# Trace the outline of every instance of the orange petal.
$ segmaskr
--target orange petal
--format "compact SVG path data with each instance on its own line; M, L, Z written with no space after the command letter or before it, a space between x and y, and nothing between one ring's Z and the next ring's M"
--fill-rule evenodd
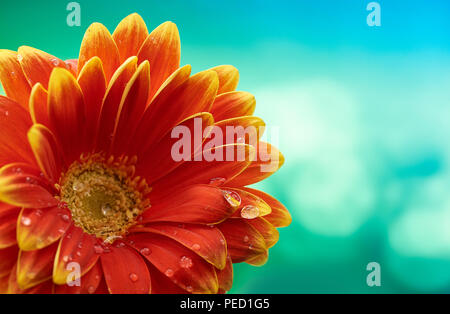
M143 258L134 249L124 246L119 248L112 246L110 253L103 254L101 257L101 261L108 289L111 294L148 294L151 290L151 281L149 272L146 264Z
M279 233L277 229L269 222L264 218L262 217L258 217L254 219L245 220L245 222L251 225L263 236L266 243L267 248L271 248L272 247L278 242L279 238Z
M174 144L180 139L172 137L172 131L170 131L157 143L153 145L138 159L137 172L142 173L142 176L148 178L147 183L151 184L170 172L177 167L182 164L183 161L175 161L172 157L172 151ZM212 126L214 122L211 113L203 112L194 115L186 119L176 126L179 128L184 128L189 130L189 134L193 135L197 132L203 133L208 126ZM202 138L198 141L194 140L191 141L191 149L190 151L192 155L199 151L202 146ZM195 127L201 125L197 131ZM154 167L153 165L158 165L158 167Z
M30 84L28 82L24 74L17 57L17 53L13 51L5 50L0 50L0 81L7 96L11 99L18 103L24 108L28 108L28 101L31 90Z
M119 51L111 35L104 25L97 23L93 23L87 30L82 41L78 61L78 71L80 72L86 63L93 57L97 56L102 60L106 78L109 81L120 64Z
M229 182L228 181L226 185L239 187L240 186L245 186L259 182L267 178L277 171L284 163L284 157L278 149L270 144L260 141L257 148L257 159L250 164L242 173Z
M69 71L57 68L52 72L49 83L48 108L50 122L58 139L62 146L68 163L77 158L82 152L84 136L83 132L85 123L84 108L84 101L81 89L74 77Z
M136 135L140 140L141 152L149 148L150 145L158 140L175 126L185 119L199 112L208 112L216 94L218 85L217 75L212 71L203 71L189 78L179 86L169 93L162 92L152 101L143 118L137 130Z
M241 116L249 116L253 114L256 106L256 102L255 97L251 94L246 92L238 91L234 91L220 94L216 97L210 112L212 113L216 121L224 120Z
M0 294L6 294L8 293L9 279L9 272L7 275L1 276L0 277Z
M218 74L219 80L219 87L218 94L226 93L227 92L234 91L236 88L238 84L239 80L239 72L234 66L228 65L223 65L212 68L210 69L214 71Z
M42 249L31 251L20 251L17 263L17 283L21 289L28 289L48 280L52 277L52 271L54 260L58 245L55 242L54 244Z
M292 222L292 218L289 212L283 204L273 197L261 191L250 188L242 188L242 189L255 195L264 200L271 208L271 213L263 218L270 222L274 227L284 227L288 226Z
M269 255L267 250L259 255L245 262L253 266L260 266L264 265L267 262Z
M66 232L70 225L70 212L68 209L57 206L43 209L23 209L17 223L17 241L20 248L24 251L38 250L48 246L60 239L62 235Z
M252 146L241 144L235 144L231 145L226 145L203 151L203 155L209 152L215 152L220 160L205 161L203 157L203 161L195 161L197 154L192 161L186 161L174 170L153 184L153 192L155 196L163 193L171 193L182 186L193 184L208 184L217 179L221 179L225 182L232 179L243 171L251 162L254 157L254 150ZM238 161L235 157L233 161L226 161L226 156L228 147L232 153L242 151L242 161Z
M5 97L1 96L0 97L0 166L13 162L25 162L35 164L34 158L26 136L27 133L32 124L29 114L26 110L17 103Z
M161 272L165 274L171 280L186 291L194 293L216 293L218 289L217 277L213 266L196 254L175 241L163 236L145 233L129 236L129 239L134 242L133 246L140 252L144 252L148 249L149 254L141 254Z
M245 262L265 252L267 249L263 236L253 227L240 219L230 219L218 225L218 227L226 238L228 250L228 253L232 259L233 263Z
M95 253L94 246L97 242L95 237L86 233L80 228L72 225L64 235L59 243L58 251L57 252L53 270L53 282L59 285L66 284L68 276L69 276L72 270L67 268L69 263L74 262L78 263L80 265L81 275L82 276L88 272L93 267L97 261L99 256Z
M224 144L241 143L256 146L265 129L265 124L263 120L257 117L251 116L244 116L223 120L216 123L214 125L222 130ZM207 143L208 139L204 142Z
M28 78L29 83L33 86L37 83L41 83L45 89L47 89L50 76L52 71L55 67L60 67L65 68L66 66L65 62L43 51L27 46L23 46L18 48L18 58L26 77Z
M231 188L227 187L223 187L224 190L232 191L239 195L240 200L240 205L236 207L236 210L231 217L235 217L242 218L250 220L261 216L265 216L271 213L271 209L269 205L262 199L255 195L242 189Z
M2 209L0 212L0 249L5 249L3 248L9 247L16 244L16 230L17 220L20 212L20 208L11 206L12 205L3 204Z
M28 139L37 162L41 170L48 179L54 183L57 183L61 174L63 162L63 156L59 146L50 130L43 125L39 124L34 124L28 132Z
M26 164L16 163L12 164L8 164L0 169L0 201L20 207L27 207L42 208L57 205L57 201L50 192L51 187L46 179L41 174L41 172L33 167Z
M226 200L221 190L217 187L205 185L188 185L188 187L177 192L177 196L175 199L171 193L166 197L152 203L152 207L144 212L142 223L151 222L171 222L190 223L211 224L220 222L227 218L234 211Z
M108 152L112 143L112 136L114 131L123 93L127 84L135 72L136 70L137 57L131 57L125 61L114 74L106 91L101 110L99 122L97 144L97 150L101 151Z
M44 282L33 287L29 289L24 290L19 287L17 280L17 263L13 268L9 277L8 288L8 293L11 294L50 294L53 292L53 288L54 286L52 281L50 280Z
M148 31L145 22L139 14L133 13L126 17L119 23L112 36L118 48L120 56L121 62L125 61L125 60L131 56L137 56L140 49L142 45L146 39L148 35Z
M113 141L114 149L113 154L118 155L126 151L127 143L131 140L138 123L146 107L150 85L150 65L147 60L140 64L135 73L125 87L117 116L117 124L114 132Z
M151 76L152 84L150 92L150 99L157 91L166 79L179 67L181 50L180 52L180 40L178 30L175 24L171 22L165 22L152 31L147 37L138 53L139 63L140 63L147 59L151 65Z
M228 291L232 288L233 278L233 266L231 258L228 255L225 268L221 270L216 270L217 275L219 284L219 293L224 293Z
M48 92L46 91L41 83L36 83L38 84L34 85L30 95L29 105L29 109L30 113L33 123L39 123L50 127L49 119L48 114L48 106L47 102L48 98Z
M103 272L101 264L98 260L97 262L85 275L80 278L80 286L74 285L70 286L66 284L60 285L55 285L55 293L60 294L92 294L96 292L102 280L103 276Z
M77 76L78 70L78 59L68 59L70 60L65 60L66 68L75 76Z
M17 246L15 245L14 245L7 248L3 249L0 250L0 277L2 277L6 275L11 272L17 260L19 250Z
M103 68L102 61L97 57L93 57L85 64L78 77L78 83L83 93L84 99L86 124L85 128L88 135L86 150L90 151L92 150L97 132L98 123L103 100L106 90L106 80Z
M207 261L219 269L223 269L226 263L227 251L225 240L220 231L216 228L204 225L169 223L152 223L143 228L135 228L130 232L150 232L160 234L174 240L192 250Z

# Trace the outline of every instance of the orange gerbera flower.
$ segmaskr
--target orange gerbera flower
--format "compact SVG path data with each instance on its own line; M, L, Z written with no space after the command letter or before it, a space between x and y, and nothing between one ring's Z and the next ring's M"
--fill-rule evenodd
M278 241L277 227L287 226L291 220L289 213L279 201L264 193L244 186L263 180L281 167L283 158L276 148L249 137L224 146L209 148L210 153L242 148L246 157L239 161L174 161L170 154L175 141L170 132L178 125L194 131L194 119L201 119L203 131L212 126L263 126L262 120L252 116L255 106L254 97L246 92L235 91L238 81L238 72L233 66L220 66L190 76L190 65L179 68L180 44L177 27L171 22L165 22L149 34L145 24L139 15L132 13L119 24L112 36L103 25L96 23L89 27L82 42L78 60L64 61L34 48L20 47L18 52L0 50L0 80L8 97L0 96L0 279L0 292L23 293L220 293L230 290L232 282L232 263L246 262L253 265L262 265L268 258L268 249ZM192 142L192 153L199 154L206 150L206 138ZM277 157L281 161L274 165L266 157Z

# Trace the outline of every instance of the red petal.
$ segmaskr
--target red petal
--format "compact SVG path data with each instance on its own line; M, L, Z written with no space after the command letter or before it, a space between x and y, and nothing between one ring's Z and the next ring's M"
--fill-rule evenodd
M157 269L163 273L175 283L187 291L195 293L216 293L218 289L217 277L213 266L205 261L195 253L174 241L166 237L156 235L156 234L143 233L141 234L129 236L129 240L134 242L134 247L142 253L144 257L150 261ZM144 254L146 249L148 249L148 253Z
M80 286L76 285L70 286L66 284L60 285L55 285L55 293L60 294L92 294L96 292L102 280L103 276L103 271L99 260L85 275L80 278Z
M150 98L154 95L166 79L179 67L180 59L180 40L178 30L175 24L170 22L165 22L151 32L143 44L138 54L139 62L140 63L147 59L151 65L151 74L152 84L150 94Z
M188 292L175 284L166 276L151 264L148 261L147 264L148 268L151 275L152 289L151 294L185 294Z
M223 269L225 267L227 254L227 249L225 240L221 232L216 228L208 226L191 224L161 223L152 223L143 228L134 228L131 232L150 232L163 235L172 239L192 250L207 261L219 269Z
M21 289L28 289L48 280L52 277L52 270L58 245L59 244L55 243L43 249L31 251L20 251L17 266L17 283Z
M126 17L119 23L112 36L118 48L121 59L121 62L125 61L128 57L137 55L141 47L148 35L148 31L145 23L143 19L138 14L134 13Z
M1 133L0 142L0 166L13 162L27 162L35 165L33 154L29 146L26 134L31 126L32 124L29 114L26 110L17 103L5 97L0 96L0 135Z
M10 273L17 261L19 249L16 245L14 245L7 248L3 249L0 250L0 277L2 277Z
M111 294L148 294L151 290L151 281L149 272L145 262L141 256L133 249L125 246L120 248L112 247L111 248L111 252L102 255L101 260L107 285Z
M17 226L17 241L20 248L25 251L36 250L43 248L59 240L66 231L70 225L70 210L63 208L56 207L41 209L22 209Z
M52 127L55 131L55 136L57 136L69 163L78 157L82 152L84 136L83 132L85 123L84 108L84 101L82 92L77 82L73 76L69 71L62 69L55 69L52 73L49 84L49 96L48 101L49 117Z
M72 225L64 235L59 244L58 250L53 270L53 279L54 283L59 285L66 284L67 278L72 270L67 268L71 262L75 262L80 265L81 273L81 277L85 274L94 266L97 261L99 256L95 253L94 246L97 242L96 238L86 233L80 228Z
M233 280L233 266L231 258L228 255L225 268L222 270L216 270L217 276L218 276L219 288L219 293L224 293L228 291L232 288Z
M0 81L7 96L14 101L20 104L24 108L28 108L28 101L31 90L31 88L28 82L18 61L16 52L7 50L0 50Z
M233 211L232 207L225 199L221 190L217 187L204 185L193 185L179 191L175 197L171 194L152 204L152 207L144 212L142 223L151 222L171 222L190 223L211 224L220 222L227 218Z
M0 249L6 248L16 244L16 230L17 220L21 209L10 205L4 204L0 212Z
M43 51L31 47L23 46L18 49L18 58L26 77L27 77L32 87L37 83L41 83L45 89L47 89L49 80L52 70L56 67L60 67L65 68L66 64L61 60Z
M216 121L243 116L249 116L253 114L255 109L256 103L254 96L252 94L245 92L230 92L221 94L216 97L210 112L212 113Z
M82 42L78 62L78 71L81 72L85 64L93 57L97 56L102 60L107 80L109 81L120 64L119 53L118 49L111 35L104 25L98 23L94 23L87 29Z
M251 259L265 252L267 249L263 236L254 228L240 219L230 219L218 225L218 227L226 238L228 249L228 253L232 259L233 263L243 262Z

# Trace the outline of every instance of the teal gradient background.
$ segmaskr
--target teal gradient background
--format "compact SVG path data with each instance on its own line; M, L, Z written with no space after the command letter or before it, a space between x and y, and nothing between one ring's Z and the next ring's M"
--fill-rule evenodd
M182 42L182 64L192 64L194 73L220 64L232 64L240 70L241 79L238 89L252 92L257 100L257 113L270 126L279 126L281 150L287 161L278 173L257 186L281 200L292 213L294 223L280 231L280 241L270 252L270 259L265 266L257 268L242 264L236 266L233 293L287 293L334 292L367 293L450 292L450 2L446 0L381 0L381 27L369 27L366 22L368 0L331 0L299 1L230 0L224 1L80 0L82 27L67 27L67 1L5 1L0 8L0 48L16 50L21 45L33 46L64 59L77 57L84 31L93 22L102 22L112 32L119 21L128 14L137 12L145 19L150 30L168 19L178 24ZM381 264L382 287L368 287L366 266L370 261Z

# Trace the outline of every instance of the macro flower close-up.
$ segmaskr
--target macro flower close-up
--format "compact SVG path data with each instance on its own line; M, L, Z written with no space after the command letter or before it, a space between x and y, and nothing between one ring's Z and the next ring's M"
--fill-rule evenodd
M284 157L277 148L262 140L265 124L263 120L253 115L256 103L253 94L237 90L239 74L235 66L223 65L193 74L190 65L180 66L181 47L178 29L173 22L165 22L150 32L139 14L131 14L122 20L112 34L102 24L94 23L87 30L81 43L78 59L64 60L36 48L21 46L18 51L0 50L0 80L6 95L0 98L0 293L225 293L231 289L233 281L233 264L241 262L260 267L269 259L269 250L279 239L278 228L291 224L290 212L274 197L248 186L266 179L283 165ZM254 135L248 132L228 134L229 129L256 130ZM186 145L185 134L191 135ZM181 150L183 158L177 158Z

